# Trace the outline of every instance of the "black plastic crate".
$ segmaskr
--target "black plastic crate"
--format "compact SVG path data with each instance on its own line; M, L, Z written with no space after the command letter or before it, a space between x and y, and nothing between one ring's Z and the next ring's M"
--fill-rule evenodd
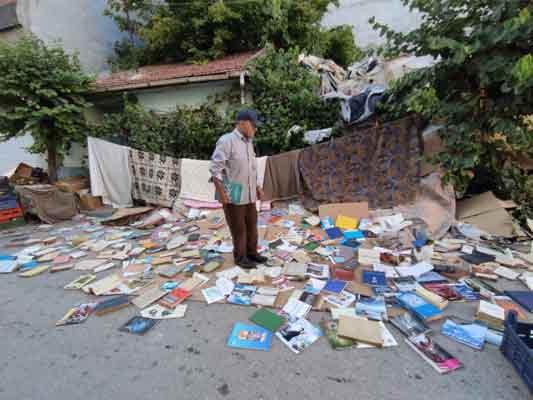
M505 322L505 330L501 350L506 358L511 362L531 392L533 393L533 324L521 322L517 321L517 315L515 311L510 311Z

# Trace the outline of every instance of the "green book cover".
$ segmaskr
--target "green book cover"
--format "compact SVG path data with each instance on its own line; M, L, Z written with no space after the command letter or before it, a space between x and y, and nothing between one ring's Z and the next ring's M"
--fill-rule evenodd
M260 308L250 317L250 321L254 322L256 324L273 332L277 330L285 323L285 319L277 314L265 308Z
M228 180L227 177L223 177L223 182L224 190L229 198L231 204L239 204L241 200L242 192L242 184L238 182ZM215 199L220 201L218 194L219 193L215 193Z

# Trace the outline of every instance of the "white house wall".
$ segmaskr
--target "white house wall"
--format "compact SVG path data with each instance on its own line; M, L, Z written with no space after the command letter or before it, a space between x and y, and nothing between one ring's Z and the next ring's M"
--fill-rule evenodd
M182 85L164 88L147 90L143 90L136 93L139 102L147 111L162 112L169 112L175 110L177 106L182 106L197 107L206 102L210 97L228 92L233 88L238 86L238 81L214 81L212 82Z

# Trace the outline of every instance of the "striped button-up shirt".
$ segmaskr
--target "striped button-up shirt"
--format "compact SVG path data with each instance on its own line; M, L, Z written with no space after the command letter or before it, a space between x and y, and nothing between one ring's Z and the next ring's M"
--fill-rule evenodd
M235 130L220 137L218 141L214 152L211 158L210 172L212 177L224 182L225 178L231 182L237 182L242 186L241 199L237 204L246 204L255 203L257 199L257 193L256 191L258 183L257 170L257 162L252 140L247 138L236 129Z

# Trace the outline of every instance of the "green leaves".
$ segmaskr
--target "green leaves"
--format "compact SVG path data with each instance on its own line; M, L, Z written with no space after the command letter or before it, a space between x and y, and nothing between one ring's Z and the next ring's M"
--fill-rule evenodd
M338 0L297 0L195 1L176 2L175 0L165 0L161 2L109 0L105 14L114 19L119 29L129 34L128 38L115 43L116 56L111 61L115 69L135 68L139 65L167 62L200 62L230 54L261 48L268 44L272 44L277 48L289 48L295 46L318 55L326 55L345 66L355 61L360 54L355 45L351 27L342 27L332 30L324 30L321 26L321 20L330 5L338 6Z
M12 137L29 133L33 136L35 142L33 148L36 152L45 152L50 142L54 142L54 150L59 156L75 141L79 141L86 130L84 113L88 104L83 95L89 91L92 78L82 73L76 56L70 56L58 45L48 47L40 40L32 36L25 36L13 44L0 42L0 107L0 126L3 132L0 140L6 140Z
M521 203L519 212L533 216L533 206L524 207L524 201L533 204L533 179L520 169L517 156L532 157L533 137L527 116L533 115L533 20L533 2L522 0L404 0L405 5L423 13L423 21L420 27L408 33L397 32L373 20L374 28L387 39L388 55L411 51L419 55L429 54L440 58L440 62L430 68L409 74L391 86L383 119L396 118L411 112L419 113L428 120L446 125L447 129L442 138L447 150L436 156L436 160L445 168L447 179L455 184L456 190L461 193L467 190L472 179L489 181L492 189Z

